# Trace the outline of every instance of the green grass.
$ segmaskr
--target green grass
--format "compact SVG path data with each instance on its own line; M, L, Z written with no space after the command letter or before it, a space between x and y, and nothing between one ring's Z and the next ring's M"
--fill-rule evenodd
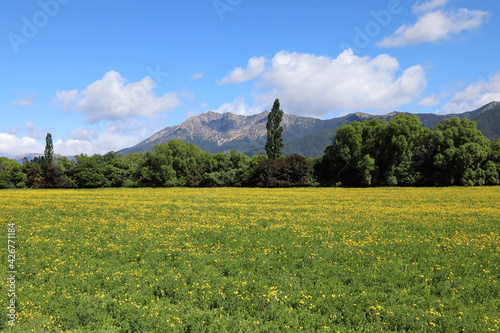
M334 332L477 332L500 331L500 288L498 283L500 261L500 188L394 189L375 189L142 189L2 191L0 199L2 234L2 260L7 263L7 223L16 223L16 290L17 318L15 327L7 327L7 282L3 278L5 291L0 301L3 312L0 331L11 332L116 332L274 332L279 331Z

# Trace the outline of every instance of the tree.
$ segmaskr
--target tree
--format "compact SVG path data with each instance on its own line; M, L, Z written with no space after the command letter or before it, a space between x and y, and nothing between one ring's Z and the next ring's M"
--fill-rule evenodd
M248 180L249 186L264 187L301 187L308 186L312 175L312 168L307 159L302 156L297 154L292 155L278 160L266 159L262 160L254 169Z
M387 127L387 122L376 119L360 123L355 121L350 124L341 126L334 135L332 145L325 148L325 154L321 162L315 165L315 169L316 175L323 186L371 186L376 185L379 172L378 162L383 138Z
M279 99L276 99L272 109L268 116L268 119L266 127L267 129L267 140L265 148L269 159L276 159L280 157L283 149L284 145L282 140L283 128L280 124L283 116L283 111L279 109L280 107Z
M161 187L186 186L187 184L192 185L199 181L193 181L193 172L198 172L198 168L203 154L200 148L192 144L185 143L179 140L175 139L165 143L161 143L153 147L152 151L146 153L145 159L141 167L140 176L141 180L141 184L146 186Z
M493 161L497 166L497 170L498 168L500 171L500 139L496 139L492 144L492 147L491 152L489 158L489 160Z
M356 122L340 127L334 136L333 144L325 149L325 154L321 162L315 165L315 172L321 184L325 186L339 185L348 186L365 186L388 185L417 186L423 181L425 162L431 158L427 156L427 142L430 136L430 130L424 127L418 117L405 114L400 114L389 121L374 119L360 123Z
M15 161L4 157L0 157L0 188L21 188L25 187L26 179L26 174L22 172L22 165Z
M384 141L380 143L381 155L379 164L379 168L384 179L379 180L381 184L390 185L415 186L421 184L424 179L424 167L426 162L430 159L427 154L427 143L430 139L430 130L424 126L416 115L400 114L390 120L385 129Z
M293 154L281 160L280 166L281 176L283 180L282 186L287 187L302 187L309 186L309 181L312 176L312 167L308 160L304 157L298 154Z
M481 168L487 160L492 148L490 141L480 131L476 129L476 123L468 119L451 118L442 120L435 128L432 134L432 139L433 151L432 156L434 179L434 185L448 186L453 185L464 185L468 186L479 185L484 185L486 180L486 172Z
M41 174L42 178L38 185L42 188L51 188L58 187L60 179L60 175L54 163L54 152L52 139L52 135L49 133L47 133L46 138L46 144L45 148L44 155L41 159Z
M72 188L77 186L73 179L73 175L75 168L75 162L71 160L66 157L57 157L55 165L56 169L59 176L59 182L57 186L61 188Z
M95 154L92 156L88 156L86 154L82 154L75 156L76 164L73 177L77 187L82 188L96 188L105 187L107 183L107 178L105 177L103 167L100 161L101 157L100 155Z
M45 163L50 164L54 163L53 162L53 156L54 152L53 147L52 137L51 133L47 133L46 138L46 144L44 154L44 159Z
M32 188L39 188L42 178L41 172L41 168L42 158L35 157L30 161L26 158L23 159L22 171L26 176L26 186Z
M236 186L238 187L243 186L246 182L251 172L251 159L246 155L242 153L239 153L234 150L230 151L230 160L232 164L232 168L235 172L234 182L231 186Z
M278 160L268 159L263 159L254 169L248 180L248 185L258 187L270 187L268 188L277 187L281 187L279 178L280 174L280 166Z

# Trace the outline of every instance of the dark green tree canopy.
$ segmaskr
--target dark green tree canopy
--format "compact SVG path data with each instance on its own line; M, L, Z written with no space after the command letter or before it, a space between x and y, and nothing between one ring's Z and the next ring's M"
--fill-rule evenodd
M443 120L435 127L432 137L432 159L434 170L434 185L442 186L459 185L485 185L485 174L484 165L492 149L491 142L480 131L476 129L476 123L468 119L451 118Z
M283 128L280 124L283 116L283 112L280 108L280 104L279 99L276 99L272 109L268 116L268 119L266 127L267 129L267 140L265 148L269 159L276 159L281 157L282 151L284 147L283 140L282 141Z

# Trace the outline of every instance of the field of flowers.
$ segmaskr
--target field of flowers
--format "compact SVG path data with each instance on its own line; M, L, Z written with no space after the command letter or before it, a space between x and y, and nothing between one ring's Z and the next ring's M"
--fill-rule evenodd
M500 187L471 188L285 189L184 189L28 190L0 191L1 257L3 270L0 331L9 332L271 332L279 331L405 332L500 332ZM9 223L15 223L16 243L16 326L8 327L8 268L7 231Z

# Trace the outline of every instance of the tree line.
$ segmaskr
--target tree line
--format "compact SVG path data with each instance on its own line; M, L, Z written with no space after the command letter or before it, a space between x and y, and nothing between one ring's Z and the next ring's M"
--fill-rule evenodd
M202 151L199 147L175 139L169 142L156 145L152 150L145 153L135 153L124 155L112 151L102 155L97 154L90 156L82 154L76 156L74 161L64 157L54 157L53 163L48 163L44 156L34 158L30 161L25 160L22 164L4 157L0 158L0 188L92 188L115 187L209 187L220 186L231 187L254 186L306 186L312 174L312 161L298 155L268 161L266 155L256 155L251 158L244 154L233 151L228 154L220 153L212 154Z
M314 159L309 159L297 154L282 157L283 142L281 136L283 129L280 124L283 113L277 99L268 117L266 155L249 156L232 150L229 154L203 152L199 147L177 140L156 145L151 151L124 155L112 151L102 155L77 155L74 161L54 154L51 135L47 135L44 155L29 161L25 159L22 164L0 157L0 188L92 188L115 187L277 187L332 186L359 187L384 186L475 186L500 184L500 139L491 143L477 128L472 120L455 118L443 120L432 130L425 127L415 115L401 114L388 121L376 118L370 121L356 122L340 127L333 137L332 144L326 148L324 156Z
M333 144L325 148L325 154L315 166L315 174L323 186L467 186L498 185L500 168L500 140L495 140L492 144L476 127L476 122L463 118L444 119L432 130L425 127L416 115L400 114L388 121L376 119L368 121L352 123L339 128L334 136Z

